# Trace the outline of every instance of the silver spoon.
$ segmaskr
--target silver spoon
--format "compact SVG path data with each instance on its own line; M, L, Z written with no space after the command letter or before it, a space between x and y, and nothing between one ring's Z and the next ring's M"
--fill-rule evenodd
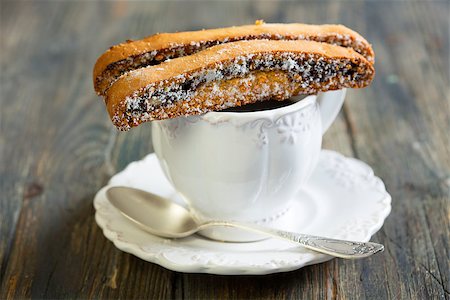
M336 257L353 259L367 257L384 250L384 246L380 244L369 242L357 242L333 239L322 237L303 234L268 228L252 224L244 224L235 222L214 220L199 224L193 217L190 212L183 207L169 200L142 190L126 187L110 187L106 192L107 197L111 204L121 212L126 217L144 230L154 235L170 238L180 238L189 236L208 227L215 226L226 226L240 228L246 230L297 243L308 249Z

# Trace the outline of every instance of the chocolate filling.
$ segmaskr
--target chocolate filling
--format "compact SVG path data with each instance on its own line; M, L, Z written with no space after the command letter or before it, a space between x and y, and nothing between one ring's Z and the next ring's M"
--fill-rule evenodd
M351 60L347 59L330 59L311 54L280 53L276 55L263 53L254 55L239 57L231 61L226 62L213 69L207 69L191 74L185 75L182 81L174 82L169 80L163 83L150 84L135 95L126 98L126 108L124 117L130 121L134 118L138 118L143 114L159 108L168 106L177 101L191 99L199 86L215 80L227 80L246 76L253 71L266 71L281 70L287 72L292 81L298 83L307 94L312 94L322 90L327 90L327 86L338 80L342 87L352 85L365 85L371 77L372 73L367 66L361 65L358 59Z

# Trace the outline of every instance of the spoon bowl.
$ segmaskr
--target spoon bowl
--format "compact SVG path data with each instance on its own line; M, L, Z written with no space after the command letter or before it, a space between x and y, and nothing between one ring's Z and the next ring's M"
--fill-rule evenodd
M171 238L176 238L185 237L190 235L197 231L199 226L193 218L190 212L185 208L162 197L142 190L126 187L111 187L106 192L107 197L111 204L116 208L127 218L144 230L154 235Z

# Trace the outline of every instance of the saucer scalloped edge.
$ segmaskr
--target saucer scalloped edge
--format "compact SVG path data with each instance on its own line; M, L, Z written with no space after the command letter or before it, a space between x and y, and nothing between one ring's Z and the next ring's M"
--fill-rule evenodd
M113 242L118 249L132 254L144 260L155 263L171 270L183 272L237 275L248 274L267 274L294 270L305 266L330 260L332 257L309 250L290 242L270 238L262 241L245 243L229 243L210 240L197 235L181 239L168 239L154 236L139 229L117 211L106 198L105 191L108 187L118 185L140 188L170 199L181 204L181 200L174 189L164 176L155 154L150 154L141 160L130 163L124 170L113 176L107 186L98 191L94 199L95 217L97 224L101 227L106 238ZM369 241L371 236L381 228L391 209L391 198L380 178L376 177L368 165L356 159L346 157L334 151L322 150L318 165L305 188L299 191L285 217L287 221L283 229L333 238L360 241Z

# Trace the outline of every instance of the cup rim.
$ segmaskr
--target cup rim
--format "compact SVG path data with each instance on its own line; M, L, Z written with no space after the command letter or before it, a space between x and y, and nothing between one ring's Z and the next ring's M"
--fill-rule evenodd
M314 103L317 99L317 95L309 95L304 98L297 101L295 103L277 108L265 110L245 112L213 111L207 113L199 116L203 119L213 121L224 117L243 118L241 119L256 118L273 117L278 115L282 115L297 111ZM290 98L291 100L297 98L304 96L305 95L298 95Z

